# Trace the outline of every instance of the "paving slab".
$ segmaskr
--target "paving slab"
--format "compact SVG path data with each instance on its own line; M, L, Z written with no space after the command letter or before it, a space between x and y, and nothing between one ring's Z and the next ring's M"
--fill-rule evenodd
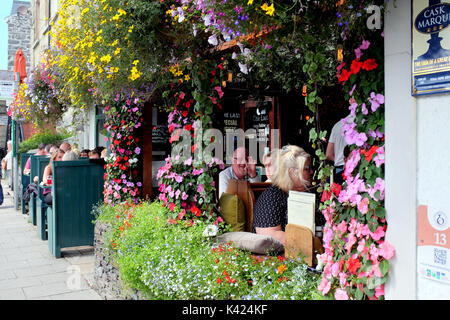
M1 180L4 193L4 202L0 207L0 300L103 300L100 296L91 286L94 269L94 252L93 247L81 247L62 249L62 258L57 259L50 252L48 248L48 242L40 239L37 232L37 227L32 225L28 215L14 209L14 201L6 184Z

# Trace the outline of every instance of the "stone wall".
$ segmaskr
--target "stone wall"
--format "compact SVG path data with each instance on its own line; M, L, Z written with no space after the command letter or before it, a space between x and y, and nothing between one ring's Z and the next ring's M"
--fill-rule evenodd
M26 65L27 75L30 71L30 67L31 37L31 12L28 8L28 10L24 12L18 12L11 15L4 20L8 25L8 70L14 70L14 65L15 57L17 50L21 49L23 51L26 61Z
M109 257L108 251L105 247L105 235L109 229L109 225L101 222L96 222L94 233L94 282L93 287L102 298L108 300L141 300L140 293L135 290L127 289L123 288L120 277L118 268L112 263Z

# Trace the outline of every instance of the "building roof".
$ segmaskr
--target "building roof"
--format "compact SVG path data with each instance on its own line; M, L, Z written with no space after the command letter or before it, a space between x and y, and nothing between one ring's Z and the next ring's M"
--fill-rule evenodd
M11 14L12 15L16 13L20 7L25 6L28 8L30 7L30 2L28 1L18 1L14 0L12 5Z

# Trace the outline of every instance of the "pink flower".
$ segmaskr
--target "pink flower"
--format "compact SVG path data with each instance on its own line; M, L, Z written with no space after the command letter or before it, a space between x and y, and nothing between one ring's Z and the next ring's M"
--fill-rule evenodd
M360 58L362 55L361 49L359 48L358 48L354 50L356 58L356 59L360 59Z
M381 167L380 166L385 163L385 158L384 147L381 147L377 149L377 154L374 158L374 161L377 167Z
M324 277L323 276L320 284L318 288L318 290L322 292L323 295L326 295L329 291L331 287L331 282L330 282Z
M371 108L372 112L375 112L381 104L384 104L384 96L380 94L376 94L373 92L371 92L369 100L371 103Z
M339 279L340 285L343 286L341 287L346 286L346 284L347 274L345 272L341 272L340 274L339 272Z
M381 285L375 288L375 297L378 298L381 296L384 296L385 293L384 284Z
M361 50L365 50L369 48L370 44L370 42L366 40L363 40L361 46L359 47Z
M204 185L203 184L199 184L197 188L197 193L202 193L205 189L204 190Z
M339 289L336 289L334 296L336 300L348 300L348 296L346 290L338 288Z
M220 86L217 86L213 88L217 91L217 92L219 96L219 98L222 98L224 94Z
M385 233L382 226L378 226L378 227L374 233L371 232L370 234L372 238L376 241L380 240L383 236L384 238Z
M383 257L387 260L391 259L395 254L395 249L392 245L385 241L379 245L379 255Z
M331 273L333 277L337 277L339 273L340 269L339 271L339 263L337 262L335 263L331 266Z
M193 165L192 164L192 157L190 157L190 158L184 161L184 165L189 166Z
M355 140L355 144L360 147L367 141L367 137L365 133L358 133Z
M368 212L368 208L369 200L368 198L364 197L359 203L357 207L358 207L358 209L362 214L366 214Z

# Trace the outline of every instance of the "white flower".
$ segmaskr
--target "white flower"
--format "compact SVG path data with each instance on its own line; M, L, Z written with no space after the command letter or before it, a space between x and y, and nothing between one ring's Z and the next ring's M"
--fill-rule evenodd
M318 262L317 267L316 265L316 270L321 271L324 265L322 260L320 258L320 254L316 254L316 258Z
M239 67L241 72L245 74L248 74L248 71L247 64L238 63Z
M203 233L203 236L206 237L212 237L217 235L218 231L218 226L214 225L208 225L205 229Z
M209 43L215 46L218 44L217 36L214 34L212 35L208 38L208 43Z

